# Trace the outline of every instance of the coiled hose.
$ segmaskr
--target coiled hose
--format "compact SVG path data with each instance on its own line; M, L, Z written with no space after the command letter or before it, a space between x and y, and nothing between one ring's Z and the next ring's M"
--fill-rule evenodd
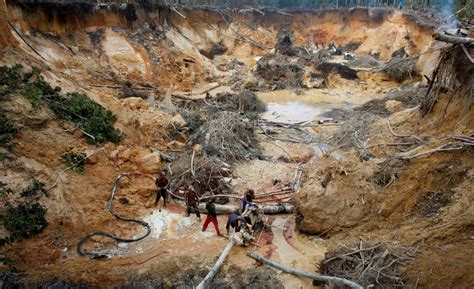
M77 251L79 255L84 256L88 256L94 259L100 259L109 258L109 256L105 254L101 254L92 252L86 252L82 250L82 245L86 242L91 238L95 236L101 236L110 238L115 240L118 242L129 243L136 242L142 240L150 235L151 231L150 224L141 219L135 218L129 218L119 214L113 210L113 202L117 189L119 183L121 178L125 176L129 177L134 175L143 176L150 178L154 180L154 177L150 175L139 173L126 173L116 176L114 183L108 203L108 211L118 219L130 222L134 222L139 224L145 227L146 231L143 235L137 238L127 239L118 237L106 232L100 231L92 232L81 238L77 245Z

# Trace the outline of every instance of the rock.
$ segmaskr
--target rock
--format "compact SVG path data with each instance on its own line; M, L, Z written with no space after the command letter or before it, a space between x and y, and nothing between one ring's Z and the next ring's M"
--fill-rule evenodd
M117 156L118 160L124 161L122 162L130 161L132 154L132 150L130 149L126 149L123 151L119 152L118 157Z
M197 144L193 146L193 152L194 152L196 156L198 156L202 155L202 151L203 151L202 145L198 144Z
M380 49L372 49L371 51L370 49L369 55L375 58L375 59L379 59L380 57L381 52Z
M144 109L148 108L148 104L147 101L141 98L137 97L129 97L123 100L122 99L122 104L123 104L131 108L131 109L136 110Z
M118 158L119 150L114 150L109 154L108 158L113 161L117 159Z
M88 157L86 161L87 164L91 165L95 165L97 163L98 159L97 155L93 155L89 157Z
M144 153L146 152L141 152L136 158L136 164L140 172L147 173L152 173L150 174L159 173L161 170L161 166L162 168L160 153L158 152L152 152Z
M181 142L177 141L172 141L170 142L166 145L168 149L179 150L183 150L185 146L185 144Z
M352 60L354 59L354 55L350 52L345 52L343 55L344 59L347 60Z
M402 110L403 108L403 103L399 101L393 100L389 100L385 102L385 107L388 111L392 113L398 111Z
M183 117L179 114L177 114L173 116L170 122L170 123L175 125L176 126L181 127L185 127L187 124Z

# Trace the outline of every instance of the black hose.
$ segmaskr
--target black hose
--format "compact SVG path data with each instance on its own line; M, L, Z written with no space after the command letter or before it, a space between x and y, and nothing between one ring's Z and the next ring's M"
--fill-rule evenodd
M117 242L128 243L136 242L142 240L150 235L151 231L150 225L142 219L138 219L126 217L115 212L113 208L113 202L120 179L124 176L137 175L144 175L137 173L125 173L117 176L114 183L108 203L108 208L109 212L117 218L125 221L138 223L139 224L146 228L146 233L140 237L131 239L122 238L118 237L106 232L100 231L92 232L81 238L77 245L77 251L79 255L84 256L88 256L94 259L101 259L108 258L108 255L91 252L86 252L82 250L83 244L91 238L95 236L101 236L110 238L116 240ZM150 176L146 175L147 176L153 178Z

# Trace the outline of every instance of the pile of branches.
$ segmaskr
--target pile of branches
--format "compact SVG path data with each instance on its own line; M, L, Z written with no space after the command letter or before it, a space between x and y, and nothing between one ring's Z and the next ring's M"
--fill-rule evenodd
M400 268L412 260L416 249L414 248L391 246L385 243L372 244L361 240L360 243L349 246L343 246L336 249L325 254L325 259L320 262L320 274L339 277L351 280L359 284L365 288L403 288L405 285L402 278ZM334 284L334 288L346 288L342 285Z
M398 82L402 82L407 79L409 79L419 74L419 71L416 65L417 61L418 61L418 57L410 58L403 58L395 57L380 67L378 71L384 74Z
M187 154L182 154L173 164L172 168L173 172L173 178L170 187L171 191L176 192L181 187L192 185L197 193L201 196L208 191L215 195L230 194L231 190L229 182L227 181L231 174L231 166L217 157L213 156L208 156L202 155L198 156Z
M421 99L423 95L426 91L426 88L421 86L407 86L400 90L398 89L388 92L386 97L379 99L374 99L367 102L357 107L353 110L363 112L367 111L379 116L387 116L392 113L386 109L386 101L393 100L401 102L405 108L410 108L415 106L419 104Z
M258 98L254 92L248 91L244 91L237 94L233 94L226 92L220 93L213 99L215 104L219 106L224 110L231 111L239 111L255 113L260 113L265 111L266 107L265 103Z
M371 56L367 55L368 56L358 56L356 57L352 60L348 62L348 65L352 67L363 68L372 68L379 67L381 63L378 60Z
M272 54L270 53L263 56L258 62L255 72L257 76L262 78L275 89L296 88L302 87L301 86L306 62L302 57L295 60L288 56L279 54Z
M259 158L261 154L259 150L259 146L254 133L255 127L254 121L235 112L223 111L216 113L213 118L202 125L190 138L189 142L191 145L198 144L202 145L204 152L210 156L217 156L230 163L240 160L247 160Z

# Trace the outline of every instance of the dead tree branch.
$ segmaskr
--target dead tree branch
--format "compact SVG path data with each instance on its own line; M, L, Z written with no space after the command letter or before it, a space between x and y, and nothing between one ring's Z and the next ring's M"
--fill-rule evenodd
M331 282L340 283L355 289L363 289L363 287L354 282L343 278L327 276L311 273L300 271L294 268L280 264L265 258L259 255L254 252L251 252L246 255L252 258L275 268L284 272L303 277L312 279L317 281L326 282Z
M448 35L443 33L434 33L433 36L434 39L439 41L456 44L474 44L474 38L467 37L453 36Z

